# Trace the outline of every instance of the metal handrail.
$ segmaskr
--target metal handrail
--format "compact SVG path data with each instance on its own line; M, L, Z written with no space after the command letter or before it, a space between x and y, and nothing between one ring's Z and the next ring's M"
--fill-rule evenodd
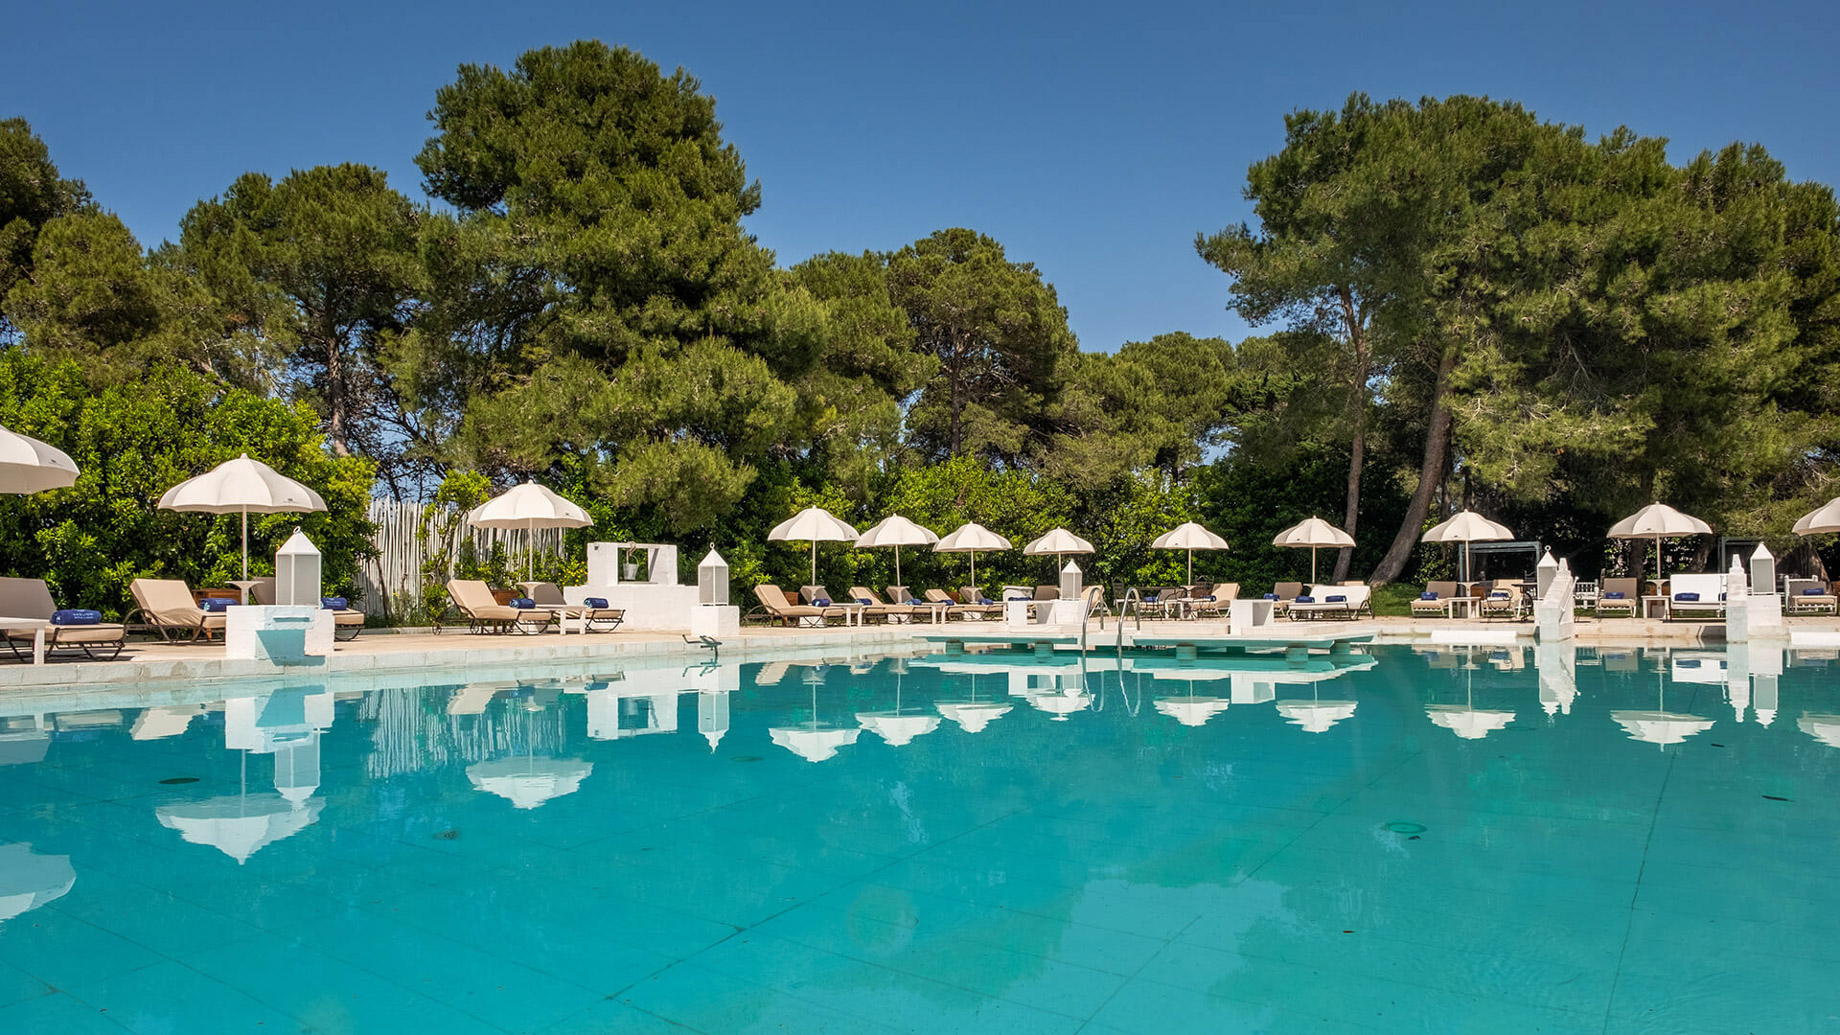
M1131 586L1127 590L1119 605L1116 645L1118 650L1123 651L1124 620L1128 610L1134 620L1134 631L1141 631L1141 611L1142 597L1137 587Z

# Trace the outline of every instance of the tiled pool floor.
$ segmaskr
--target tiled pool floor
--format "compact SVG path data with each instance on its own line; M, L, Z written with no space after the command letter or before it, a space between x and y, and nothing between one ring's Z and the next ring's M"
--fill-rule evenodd
M1839 754L1820 722L1840 709L1832 668L1724 652L1479 651L1437 656L1379 647L1376 665L1312 677L1202 665L1188 673L940 658L829 666L776 665L341 695L334 684L173 714L70 712L0 721L0 861L0 1032L1131 1032L1784 1032L1840 1030Z

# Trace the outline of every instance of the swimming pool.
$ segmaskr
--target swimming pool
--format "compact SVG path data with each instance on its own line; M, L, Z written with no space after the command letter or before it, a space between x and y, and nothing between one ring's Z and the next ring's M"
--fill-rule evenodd
M1350 1031L1806 1032L1839 1025L1840 698L1829 658L1781 651L1380 648L1345 659L1240 661L976 654L671 668L356 692L338 684L168 695L158 707L0 715L0 1032L266 1032L987 1031L1003 1032Z

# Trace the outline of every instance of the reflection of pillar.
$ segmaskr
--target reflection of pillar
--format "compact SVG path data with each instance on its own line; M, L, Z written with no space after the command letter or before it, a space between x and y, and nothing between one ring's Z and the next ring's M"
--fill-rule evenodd
M1753 645L1749 655L1750 667L1753 678L1752 708L1758 722L1767 728L1773 721L1778 708L1778 678L1783 670L1784 650L1780 644Z
M1229 699L1232 704L1239 705L1259 704L1275 700L1275 682L1259 678L1257 673L1234 672L1229 675Z
M706 738L713 753L730 727L730 694L726 692L698 693L698 731Z
M1778 677L1774 675L1765 675L1759 674L1754 677L1755 683L1755 690L1752 703L1757 721L1767 728L1774 720L1778 706Z
M321 780L319 734L315 732L300 740L277 746L274 753L276 790L298 807L317 790Z

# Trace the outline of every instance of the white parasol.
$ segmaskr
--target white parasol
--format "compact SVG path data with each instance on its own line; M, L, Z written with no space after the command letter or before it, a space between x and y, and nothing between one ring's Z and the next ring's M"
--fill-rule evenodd
M0 494L26 495L73 485L79 474L79 469L68 455L49 444L0 427Z
M322 497L312 489L279 473L264 463L250 458L246 453L207 472L173 486L163 494L158 503L160 509L223 515L237 513L241 515L243 580L248 580L248 534L247 519L249 514L291 513L325 511L327 507Z
M468 511L467 521L475 527L503 529L525 529L527 533L527 558L526 575L530 575L534 565L534 533L537 528L578 528L592 526L594 522L584 509L540 484L528 480Z
M811 583L816 584L816 550L818 541L855 541L860 535L852 526L819 507L809 507L776 526L768 533L768 539L775 541L811 541Z
M1656 548L1657 580L1662 577L1662 558L1661 539L1680 536L1710 534L1712 529L1706 522L1659 503L1653 503L1616 523L1608 532L1609 538L1630 539L1654 538Z
M976 585L975 558L977 551L1006 550L1013 548L1009 540L975 523L967 523L937 541L934 545L935 552L966 552L971 554L971 582Z
M1058 527L1025 545L1023 552L1025 556L1034 556L1055 555L1057 571L1062 565L1062 560L1065 554L1091 554L1095 552L1093 544L1063 528Z
M1421 542L1446 544L1463 543L1461 580L1468 581L1470 573L1470 543L1477 541L1505 541L1514 539L1514 534L1505 526L1486 518L1471 510L1464 510L1426 531L1421 537Z
M1198 523L1187 522L1153 540L1152 547L1158 549L1187 550L1187 582L1193 585L1193 551L1198 550L1229 550L1228 541Z
M1346 532L1317 517L1313 516L1280 532L1273 540L1273 546L1289 548L1311 548L1311 582L1315 584L1317 568L1317 550L1321 548L1352 548L1355 544L1353 538Z
M856 540L855 545L860 548L878 548L893 547L895 551L896 585L904 585L901 575L900 560L900 547L908 545L929 545L939 541L937 534L898 514L890 516L868 529Z

